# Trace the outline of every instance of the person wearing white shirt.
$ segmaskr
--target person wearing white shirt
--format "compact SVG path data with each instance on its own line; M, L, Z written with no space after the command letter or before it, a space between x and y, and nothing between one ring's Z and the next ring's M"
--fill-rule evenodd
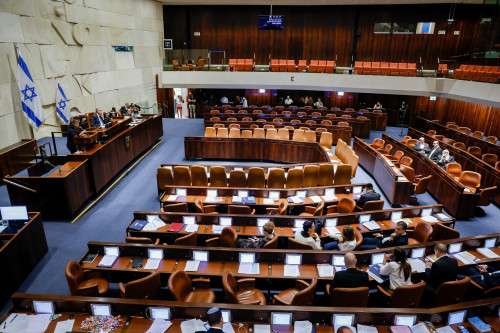
M377 109L378 110L382 109L382 105L379 101L374 105L373 109Z
M380 269L380 275L389 275L390 289L393 290L400 286L411 285L411 265L408 263L406 253L405 251L399 248L395 248L393 255L394 256L393 260L389 261L391 258L391 254L386 254L382 265Z
M315 230L315 225L313 221L311 220L306 220L303 224L303 230L295 232L295 239L296 241L312 245L313 249L316 250L320 250L321 248L321 241L318 235Z
M290 97L291 96L287 96L284 102L284 104L288 106L292 105L293 101Z
M318 98L316 103L314 103L314 106L315 108L319 108L323 107L323 102L322 104L321 98Z
M336 234L329 236L337 240L327 244L322 248L325 250L338 250L347 252L355 250L356 244L356 240L354 236L354 230L349 224L342 229L342 234Z
M221 103L226 103L227 104L229 102L226 96L223 96L220 100Z
M245 106L245 108L248 107L248 102L245 96L243 96L241 100L241 102L244 108Z

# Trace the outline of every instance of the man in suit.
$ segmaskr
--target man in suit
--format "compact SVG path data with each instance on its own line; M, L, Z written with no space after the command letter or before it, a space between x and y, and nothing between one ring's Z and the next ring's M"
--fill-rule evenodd
M375 192L372 184L368 184L367 186L366 184L366 193L362 194L358 200L356 201L356 205L362 209L364 205L367 201L371 201L380 200L380 194Z
M104 128L105 126L102 110L98 108L97 107L96 112L91 118L91 126L95 128Z
M194 333L223 333L222 326L223 328L223 319L221 310L216 307L212 307L214 308L210 308L207 312L207 321L209 326L210 324L210 329L206 331L198 331Z
M457 260L448 256L447 252L447 248L445 244L440 243L435 246L435 253L437 260L433 263L428 262L426 265L427 267L425 271L424 280L427 283L426 290L434 292L442 283L450 281L455 281L457 277L458 268L458 264Z
M408 237L406 233L407 226L406 222L400 221L396 224L395 232L388 237L384 237L381 233L374 233L375 238L369 237L364 237L360 250L367 250L379 248L402 246L408 245Z
M419 140L420 141L416 143L414 149L418 151L423 154L426 154L429 150L429 146L425 141L424 137L420 137Z
M120 109L120 113L121 112L123 113L121 114L128 113L128 111L130 108L130 104L128 103L126 103L124 107L123 105Z
M439 143L438 141L434 141L433 144L433 146L428 155L428 158L436 162L442 153L442 151L439 145Z
M340 271L335 273L331 287L330 291L334 288L352 288L369 286L369 280L368 273L357 269L356 266L357 261L356 256L351 252L347 252L344 257L344 262L347 269L344 271Z
M446 165L449 163L451 163L455 162L454 157L450 155L448 150L446 149L442 151L442 154L440 158L438 158L437 163L440 166L444 169L446 169Z
M478 284L486 290L500 286L500 270L492 266L486 265L480 265L472 267L467 267L467 274L474 282ZM462 275L458 275L456 279L462 279L466 277Z

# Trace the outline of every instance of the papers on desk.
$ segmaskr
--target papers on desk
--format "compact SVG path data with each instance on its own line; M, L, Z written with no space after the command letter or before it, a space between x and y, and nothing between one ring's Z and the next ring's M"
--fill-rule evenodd
M442 326L444 327L437 328L436 331L438 333L457 333L449 326Z
M378 333L378 331L376 327L369 326L365 325L358 324L357 327L357 332L360 333Z
M223 199L220 197L206 197L205 199L205 203L216 203L223 202Z
M339 200L338 199L335 195L325 195L320 197L324 199L323 200L327 201L327 202Z
M438 222L439 222L438 219L431 215L428 216L422 217L421 216L421 220L427 222L431 223Z
M435 254L432 254L426 257L426 258L433 263L437 260L437 258Z
M372 221L364 222L361 224L366 228L371 231L374 230L379 230L380 228L380 227L376 221L370 220Z
M159 217L158 215L147 215L147 220L148 224L145 225L143 229L143 230L148 231L154 231L166 225Z
M271 331L271 327L272 326L268 325L255 324L254 326L253 324L254 332L255 333L270 333Z
M159 265L161 261L161 259L155 259L149 258L143 268L149 270L154 270L158 269Z
M187 224L189 225L185 225L185 232L188 232L189 233L198 231L199 227L199 225L195 224Z
M143 227L142 231L156 231L157 229L157 227L153 224L155 223L148 223Z
M312 196L310 198L314 203L318 203L322 201L320 197L316 195Z
M100 267L102 267L111 268L114 264L118 258L118 256L110 255L104 255L101 260L97 266Z
M235 332L231 323L224 323L222 329L224 333L235 333Z
M239 266L238 273L241 274L260 274L260 268L259 263L240 263Z
M181 332L184 333L192 333L197 331L201 331L205 332L207 330L206 329L203 322L199 319L190 319L192 320L187 320L182 322L180 326L181 326Z
M415 272L421 273L425 272L426 266L424 262L420 259L416 258L409 258L406 260L410 263L412 271L413 272L417 271Z
M453 255L456 259L461 261L463 264L468 265L472 265L476 263L475 261L477 258L473 255L467 251L463 251Z
M263 203L267 205L271 205L274 204L274 200L269 198L264 198L263 201Z
M296 196L292 196L288 198L289 203L290 201L296 204L300 204L305 202L300 197Z
M8 316L8 317L0 327L0 332L11 333L33 333L44 332L47 328L50 323L51 314L42 314L32 315L13 313ZM72 325L70 329L72 331Z
M73 326L75 321L73 318L72 320L68 320L62 321L57 323L55 329L54 328L54 333L61 333L72 332L73 330Z
M491 249L487 248L477 248L477 251L481 253L483 255L490 259L492 259L499 258L500 256L493 252Z
M299 265L293 265L285 264L284 267L284 276L286 276L295 277L300 276Z
M424 322L421 322L415 325L410 327L410 329L412 332L413 333L430 333L429 329L428 328L425 324Z
M224 228L226 226L218 225L212 225L212 232L216 234L220 234Z
M232 196L232 203L243 203L243 197L239 196Z
M326 230L330 235L341 234L340 230L335 226L328 226L330 227L325 227Z
M188 272L189 271L195 272L198 270L200 263L200 261L196 260L188 260L186 263L184 270L184 271Z
M178 196L179 195L169 195L166 199L166 201L176 201Z
M464 188L464 192L467 193L471 193L472 191L468 188Z
M333 277L334 274L334 270L332 265L328 264L317 264L318 275L321 277Z
M306 320L304 321L295 321L294 324L294 333L311 333L313 328L313 327L312 323Z
M172 324L169 320L159 319L155 319L152 324L146 332L147 333L163 333L167 330L169 329L169 328Z

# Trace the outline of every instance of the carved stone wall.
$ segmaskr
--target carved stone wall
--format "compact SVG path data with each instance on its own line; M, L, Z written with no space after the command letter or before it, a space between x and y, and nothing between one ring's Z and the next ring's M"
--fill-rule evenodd
M45 114L45 122L35 134L35 138L50 136L50 131L60 131L60 121L56 118L55 107L56 90L58 81L67 95L70 108L75 108L82 113L94 111L97 106L107 111L113 106L119 107L128 102L153 104L156 100L155 85L155 75L162 71L163 16L161 3L153 0L0 0L0 149L30 136L29 126L22 113L19 90L17 84L18 76L16 52L17 47L28 65L40 96ZM115 52L114 46L133 46L133 52Z

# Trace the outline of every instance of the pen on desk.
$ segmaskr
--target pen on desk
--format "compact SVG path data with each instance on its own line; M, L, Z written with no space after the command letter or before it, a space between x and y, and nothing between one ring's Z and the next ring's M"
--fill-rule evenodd
M275 333L280 333L276 330L272 329L270 330Z
M9 323L13 323L11 322L14 321L16 319L17 315L18 314L16 314ZM4 328L5 328L5 327L4 326Z

